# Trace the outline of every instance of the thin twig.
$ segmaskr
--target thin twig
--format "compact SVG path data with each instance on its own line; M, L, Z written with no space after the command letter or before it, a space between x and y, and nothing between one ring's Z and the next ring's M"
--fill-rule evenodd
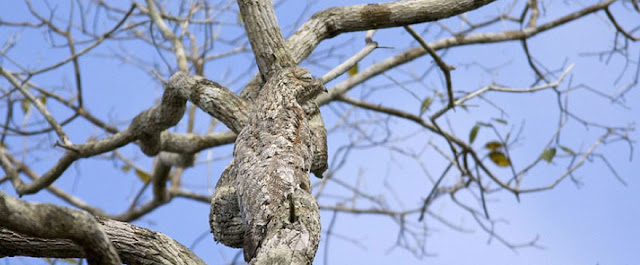
M445 77L449 104L449 108L455 108L452 86L451 75L450 71L456 68L446 64L439 56L434 49L429 46L424 40L424 39L417 34L410 26L406 25L403 27L411 34L413 38L417 40L420 45L432 56L443 73Z

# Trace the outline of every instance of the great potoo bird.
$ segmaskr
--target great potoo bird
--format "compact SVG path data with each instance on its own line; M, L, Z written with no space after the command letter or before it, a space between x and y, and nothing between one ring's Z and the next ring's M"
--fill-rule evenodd
M316 245L319 240L319 217L316 204L311 193L309 174L314 165L313 151L320 149L326 150L326 144L317 148L311 138L316 136L311 131L304 105L324 90L322 83L313 77L306 69L299 67L284 68L274 74L260 90L250 110L248 123L237 137L232 164L226 169L218 183L212 201L212 211L210 219L215 239L230 247L244 247L245 260L249 261L259 253L261 244L267 240L278 241L282 239L267 239L267 232L274 230L278 231L285 228L271 229L269 227L280 223L292 224L297 223L309 230L316 230L305 242ZM314 253L303 253L312 259ZM297 219L296 211L304 217ZM239 210L239 217L232 214ZM324 167L320 173L326 169L326 161ZM326 151L321 156L326 158ZM237 201L232 198L235 193Z

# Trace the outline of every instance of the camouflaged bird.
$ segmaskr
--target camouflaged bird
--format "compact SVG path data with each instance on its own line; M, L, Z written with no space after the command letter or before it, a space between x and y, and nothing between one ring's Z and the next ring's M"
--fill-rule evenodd
M212 199L210 221L214 237L217 241L231 247L244 247L245 260L249 261L255 256L264 240L269 226L279 222L270 222L275 218L280 221L286 214L289 223L297 222L296 209L302 207L317 209L317 205L311 194L310 182L308 177L310 172L320 176L326 168L326 131L320 121L321 132L312 132L318 125L318 120L313 121L311 126L306 112L318 107L311 100L324 90L321 81L313 78L306 69L299 67L284 68L273 75L259 92L250 111L248 123L237 137L233 161L224 171L217 185ZM315 244L319 241L319 216L315 213L307 213L301 222L306 225L317 226L318 232L309 240Z

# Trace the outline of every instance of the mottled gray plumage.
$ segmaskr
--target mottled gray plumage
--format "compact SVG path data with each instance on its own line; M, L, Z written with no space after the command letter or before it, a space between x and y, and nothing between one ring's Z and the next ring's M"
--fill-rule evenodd
M213 197L211 203L211 209L209 218L212 232L215 240L227 246L234 248L242 248L244 241L244 234L246 230L244 227L242 218L240 212L235 184L235 171L233 162L226 167L216 185Z
M309 126L312 134L311 139L313 159L311 168L311 172L318 178L323 178L323 173L328 169L327 133L318 105L312 100L310 100L302 106L308 118Z
M304 239L307 244L318 244L320 227L316 204L311 193L309 174L312 170L321 174L326 168L326 150L321 157L325 157L325 163L315 161L313 154L314 150L326 149L326 143L320 145L311 140L316 136L312 131L303 105L323 91L322 83L312 77L308 71L299 67L284 68L274 74L259 92L250 111L248 124L238 135L234 152L234 160L221 176L212 200L211 226L216 240L228 246L244 248L245 260L249 261L259 254L261 244L280 244L294 239L280 238L276 235L267 235L267 231L289 229L310 231L311 238ZM233 213L238 208L244 231L237 230L239 221ZM303 253L303 257L312 260L314 253ZM326 131L322 125L321 139L326 141ZM243 243L238 242L240 233L244 233ZM237 204L230 198L235 191ZM275 224L282 225L277 229L269 229ZM292 212L301 217L291 216Z

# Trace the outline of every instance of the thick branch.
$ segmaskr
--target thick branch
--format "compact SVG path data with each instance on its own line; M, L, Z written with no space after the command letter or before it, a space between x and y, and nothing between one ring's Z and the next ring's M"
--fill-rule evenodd
M408 0L376 4L368 4L331 8L314 14L311 19L301 26L299 30L290 37L287 44L294 60L298 63L308 56L319 43L325 39L333 37L341 33L374 29L394 27L439 20L476 9L495 1L496 0L433 0L429 1L419 0Z
M516 31L510 31L491 33L480 33L463 36L454 36L445 38L429 43L429 46L434 50L438 50L458 46L485 43L493 43L524 39L532 37L540 33L557 27L561 25L575 20L608 7L608 6L616 0L609 0L585 8L536 27L523 29ZM404 64L422 56L428 53L421 47L413 48L375 64L368 68L361 71L357 74L341 82L328 91L329 93L322 94L315 100L318 105L324 105L334 100L339 96L359 84L394 67Z
M200 76L192 75L182 71L175 74L170 78L168 87L176 90L176 93L180 94L183 98L187 99L209 114L222 122L234 132L238 134L247 122L247 104L236 95L226 88L214 82L208 80Z
M193 153L212 145L229 143L236 136L231 133L201 138L191 137L186 138L168 134L160 135L163 131L177 124L183 115L186 107L186 100L188 99L205 111L223 122L236 133L240 131L247 122L246 103L227 89L214 82L209 81L199 76L191 76L180 71L172 77L163 95L161 103L141 113L133 120L128 128L104 139L80 145L62 145L68 150L53 167L39 178L28 184L24 183L17 174L7 174L11 179L15 189L20 195L34 193L53 183L72 163L78 159L92 156L113 150L132 142L138 140L141 148L144 153L151 156L156 155L162 150L184 153ZM197 144L186 148L184 142L188 139L198 139ZM6 172L11 172L11 163L5 160L1 165ZM4 156L5 149L1 151L0 156Z
M68 150L55 165L38 179L26 185L19 179L17 175L12 176L12 182L17 193L21 194L29 194L34 193L54 182L75 160L96 155L113 150L139 139L140 149L146 154L151 156L159 154L161 146L161 132L177 124L183 115L186 105L186 99L181 96L174 87L168 86L163 95L161 103L141 113L134 118L128 128L111 136L101 140L79 145L60 145ZM8 163L3 162L2 166L6 171ZM3 155L5 151L1 151L0 155Z
M117 265L122 264L114 247L105 233L98 224L94 217L86 212L82 212L63 207L48 204L28 203L14 198L0 192L0 220L1 226L16 232L41 238L50 239L68 239L81 246L88 260L89 264L97 264L95 265L110 264Z
M287 41L286 45L295 63L299 63L305 58L324 40L335 36L341 33L402 26L406 25L438 20L476 9L496 0L462 0L458 1L446 0L434 0L430 1L418 0L407 0L377 4L371 4L348 6L332 8L316 13L293 34ZM250 100L254 97L259 86L251 85L256 82L255 78L242 92L242 97Z
M263 77L263 80L267 80L272 71L296 65L287 48L276 18L272 2L269 0L239 0L238 3L246 31L254 52L257 64Z
M237 134L231 131L204 135L190 134L184 134L170 133L165 131L161 135L161 150L168 152L179 153L196 153L208 148L232 143L235 141Z
M312 127L301 105L322 91L323 87L320 80L313 79L308 71L302 68L296 67L276 71L266 84L254 102L247 126L240 132L236 141L233 164L226 169L218 183L212 201L211 224L215 239L231 247L243 247L245 260L251 264L310 264L317 250L320 230L320 221L316 202L310 191L309 174L315 165L314 157L318 151L312 138L319 137L311 132ZM327 167L318 163L319 174Z
M96 217L97 224L106 234L115 248L123 263L128 264L149 264L204 265L205 263L187 248L164 234L143 228L127 223ZM87 256L82 248L67 239L46 239L36 236L30 236L0 227L0 256L18 256L64 258L83 258Z

